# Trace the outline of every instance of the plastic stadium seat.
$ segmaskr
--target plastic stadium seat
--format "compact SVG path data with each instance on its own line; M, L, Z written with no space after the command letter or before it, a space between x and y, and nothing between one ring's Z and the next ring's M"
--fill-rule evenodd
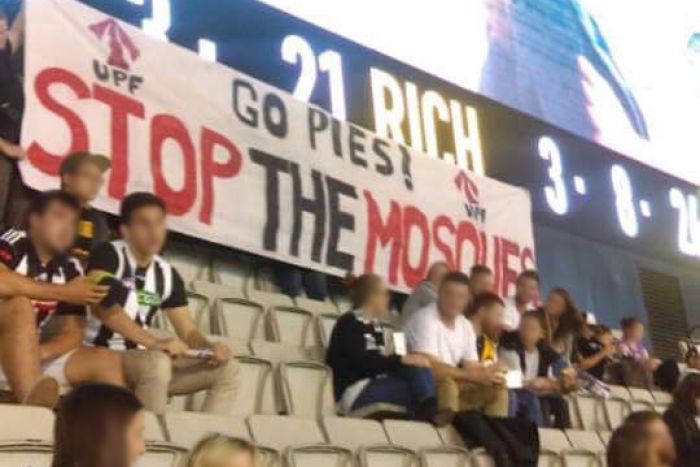
M639 401L644 401L652 404L656 401L650 391L646 389L630 387L629 390L631 397L631 399Z
M421 464L426 467L433 466L437 467L448 466L460 467L466 465L470 459L469 451L459 447L443 445L440 436L432 425L418 422L395 420L385 420L383 424L388 437L393 444L405 447L415 451L421 460Z
M206 333L210 333L211 323L211 317L209 309L209 301L206 295L190 291L187 294L189 312L193 321L200 331ZM153 320L152 328L162 330L171 331L173 328L166 314L162 312L156 314Z
M247 341L258 338L265 338L264 307L259 304L247 300L235 299L220 299L215 302L213 309L215 327L214 331L222 335Z
M597 432L602 442L605 446L607 446L612 435L612 433L613 432L609 431L602 430Z
M538 428L540 443L541 447L555 452L559 452L571 448L572 445L564 432L558 429L544 428Z
M344 447L353 451L357 451L360 447L377 445L390 443L380 422L374 420L356 419L343 417L327 416L322 418L322 426L328 440L332 444Z
M576 406L576 400L574 395L567 395L563 396L567 404L569 410L571 427L575 429L584 429L581 418Z
M278 412L277 408L278 404L274 378L273 364L269 361L255 357L242 356L237 358L240 366L238 393L231 414L235 417L244 417L254 414L274 414ZM192 396L192 400L188 409L195 411L201 411L206 393L201 391Z
M324 314L338 314L336 306L332 302L328 301L324 301L316 300L301 296L298 296L293 299L296 307L306 310L310 312L315 315Z
M309 312L298 308L288 307L273 307L268 310L268 316L271 332L275 341L294 346L303 347L315 344L313 330L314 316Z
M583 430L610 430L608 420L602 399L596 396L585 394L577 394L575 397L578 416L581 422Z
M603 403L606 419L608 424L607 429L614 430L623 423L625 418L630 414L630 407L628 401L623 399L611 397L602 401ZM593 429L600 429L604 427L597 427Z
M314 362L307 361L303 362L284 362L279 364L279 371L285 412L292 416L299 417L317 418L324 415L332 415L335 410L332 382L332 375L330 369L324 365Z
M186 412L173 412L165 415L165 422L171 441L186 448L191 449L200 439L209 434L213 433L217 433L236 438L250 440L251 438L248 427L244 419L227 416L209 414Z
M569 429L565 431L567 436L573 447L587 450L599 454L604 453L606 449L605 445L598 434L598 433L591 431L577 430Z
M610 394L611 396L623 399L629 399L630 397L630 391L626 386L614 385L609 385L610 390Z
M259 267L254 271L253 278L253 283L248 286L248 291L251 292L257 291L268 292L279 294L281 294L281 290L277 283L272 270L270 267Z
M669 393L662 391L654 390L656 391L651 391L651 393L655 402L661 404L671 404L673 399L672 395Z
M0 467L50 467L52 460L52 447L54 415L49 409L16 405L0 405Z
M669 409L671 404L665 403L658 403L658 402L653 405L654 409L657 413L662 414L667 410Z
M232 259L228 260L213 258L212 267L213 278L216 283L243 291L248 287L251 276L251 272L249 266L243 262Z
M252 415L247 421L254 439L257 444L274 449L285 454L287 465L302 467L330 466L341 467L350 467L354 465L352 451L343 448L328 445L320 428L315 420L276 416L262 415Z
M247 293L247 298L263 305L266 310L273 307L295 307L294 302L292 298L286 295L280 293L257 290L249 290Z
M250 342L250 347L252 350L254 356L262 358L275 363L287 361L298 361L307 359L307 354L304 349L299 347L280 343L256 339Z
M207 340L214 342L220 342L226 344L232 352L236 357L245 356L251 356L252 354L248 341L243 339L233 338L226 336L211 335L207 335Z
M51 442L53 438L53 434L54 416L53 412L46 408L25 406L20 405L0 404L0 443L4 443L14 441L28 441Z
M630 412L639 412L652 411L656 411L655 403L644 400L632 399L629 403Z
M332 300L340 314L343 314L353 309L352 303L348 296L334 296Z
M597 444L593 446L596 448L592 450L587 447L572 445L568 436L562 431L554 429L539 428L539 433L541 450L540 455L539 466L547 466L560 465L560 459L563 459L563 465L567 467L601 467L601 460ZM590 432L592 436L598 438L594 432ZM582 440L577 438L578 442Z
M441 427L437 429L443 444L447 446L452 446L465 447L464 441L462 437L452 424Z
M246 296L243 290L230 286L202 280L197 280L192 282L192 290L207 297L212 302L218 299L230 298L239 299L246 299Z
M140 467L176 467L187 452L185 448L169 442L161 420L154 413L145 412L145 422L144 437L146 441L146 453L137 464Z
M163 254L164 258L175 267L182 277L187 287L195 280L208 280L210 277L210 262L208 257L192 248L182 247L173 247L165 250Z
M329 313L317 315L316 320L317 333L320 342L323 347L327 349L329 344L333 329L338 320L340 316L336 313Z

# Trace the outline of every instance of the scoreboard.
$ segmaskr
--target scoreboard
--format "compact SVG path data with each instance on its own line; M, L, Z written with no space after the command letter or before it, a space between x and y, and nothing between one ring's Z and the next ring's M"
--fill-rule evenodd
M81 0L85 3L146 29L149 33L193 50L205 60L216 60L294 94L299 99L312 102L329 110L337 119L351 121L434 157L527 189L532 195L535 222L636 252L696 266L700 263L700 215L697 186L684 178L673 176L621 154L582 135L509 106L359 44L259 1L245 0ZM688 171L694 170L700 161L688 158ZM386 28L392 28L392 18L386 18Z

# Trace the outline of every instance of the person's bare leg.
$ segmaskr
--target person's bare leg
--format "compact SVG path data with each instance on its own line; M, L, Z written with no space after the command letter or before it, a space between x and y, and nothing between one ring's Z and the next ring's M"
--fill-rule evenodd
M16 297L0 302L0 364L17 401L24 401L42 374L40 363L38 334L36 328L36 314L30 301L23 297Z
M97 383L105 383L123 387L126 386L125 381L123 367L122 353L109 350L110 349L95 347L79 347L69 358L64 369L66 378L71 385L90 382Z

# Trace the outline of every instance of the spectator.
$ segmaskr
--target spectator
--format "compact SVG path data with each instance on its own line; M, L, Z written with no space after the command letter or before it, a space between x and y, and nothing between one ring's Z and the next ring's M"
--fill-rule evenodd
M685 360L686 367L683 371L683 377L689 374L696 374L700 373L700 345L694 345L691 343L685 355L684 362Z
M477 336L477 346L479 361L483 363L496 363L498 352L498 340L503 324L504 304L499 296L491 292L484 292L474 297L468 308L467 316L471 323Z
M0 12L0 229L15 228L20 228L30 199L29 191L22 182L18 166L18 162L26 157L26 153L19 145L22 115L24 110L24 96L21 81L13 63L13 57L22 44L24 32L24 6L20 11L11 25L5 13Z
M476 336L473 326L464 316L464 311L469 301L469 277L461 272L449 272L444 278L438 291L438 300L413 314L404 326L409 350L424 355L430 360L438 385L438 405L441 410L455 412L466 410L479 410L490 416L506 416L508 412L508 392L504 385L505 381L504 374L497 365L487 366L479 362Z
M419 419L442 422L438 419L435 386L428 359L423 356L410 353L404 356L387 354L381 318L388 313L389 291L383 279L378 276L367 274L355 279L350 291L353 309L342 316L335 325L331 337L326 359L333 372L335 396L340 412L345 414L376 403L389 403L406 407L411 415Z
M108 296L90 312L85 340L87 345L104 347L123 352L124 369L128 382L147 409L160 415L165 412L168 396L188 394L204 390L208 391L202 411L224 414L229 414L235 400L238 382L238 366L227 346L221 343L209 341L197 328L190 314L184 283L177 270L159 255L166 241L166 209L163 201L151 193L138 192L128 195L122 202L120 215L122 240L106 243L97 248L91 255L88 268L91 276L110 287ZM148 330L158 312L164 312L175 331L177 338L158 339ZM204 351L206 355L193 358L183 358L190 354L189 350Z
M218 434L212 434L200 440L192 450L188 456L186 467L256 467L259 465L258 460L258 454L255 446L246 441L225 436Z
M661 415L654 411L642 411L634 412L625 419L624 424L637 426L643 429L651 438L654 448L654 456L665 465L672 465L676 459L676 452L673 438L667 425Z
M290 264L282 263L277 263L273 266L276 281L282 292L291 297L296 297L300 295L304 289L307 298L320 301L325 301L328 295L328 291L327 278L325 274L319 271L301 268Z
M688 374L680 383L673 394L673 401L669 409L664 413L663 417L671 432L675 445L677 456L677 461L673 466L678 467L686 467L697 466L700 458L700 374Z
M644 428L634 424L623 424L614 431L608 444L606 458L608 467L671 467L671 464L662 462L654 448L653 438Z
M623 357L631 358L643 365L649 372L655 371L661 363L659 359L651 358L647 350L644 345L645 327L641 320L633 317L629 317L621 320L620 324L623 334L622 338L618 346L619 351Z
M409 296L402 308L402 319L404 323L409 319L413 313L437 300L437 292L444 276L449 272L449 268L447 264L443 262L437 262L431 265L426 278Z
M616 355L617 351L612 332L608 326L598 325L596 326L586 326L583 328L587 331L587 335L582 336L577 339L576 348L576 360L579 364L581 368L599 380L604 380L605 372L607 367L612 361L613 356Z
M144 425L143 407L139 401L130 391L114 386L93 384L76 388L63 399L59 406L55 423L54 436L54 454L52 467L130 467L136 465L137 460L145 453L145 445L143 437Z
M521 315L528 310L535 309L539 300L539 293L540 279L538 273L533 270L526 270L520 273L516 281L516 294L506 300L506 308L504 325L507 330L517 330L519 325Z
M470 271L470 291L473 298L480 294L493 291L494 286L493 271L487 266L478 264L473 266Z
M501 341L500 359L514 369L521 369L523 376L523 388L514 390L515 400L512 404L516 416L520 416L527 419L541 427L554 427L562 429L570 427L570 418L567 403L561 396L565 380L556 378L553 371L560 356L548 346L545 340L545 323L541 314L537 311L528 311L522 315L519 330L505 334Z
M61 190L71 194L77 198L81 206L80 218L78 226L78 233L71 252L73 256L79 259L83 265L86 265L90 252L97 246L107 241L111 237L105 214L93 208L91 204L97 197L104 181L104 172L108 170L111 164L109 159L102 155L85 152L78 152L69 155L63 159L59 169L61 181Z
M28 214L28 231L10 229L0 236L0 327L0 353L2 359L0 379L7 380L18 401L34 405L54 406L58 396L58 383L71 384L93 381L123 384L122 363L118 355L102 350L80 347L86 314L85 303L97 303L105 296L106 288L95 285L81 278L82 270L77 261L67 256L66 251L73 244L79 209L78 200L65 193L54 191L40 194L31 204Z
M554 288L550 293L546 301L541 310L544 314L546 325L546 338L549 345L562 359L555 372L558 375L561 369L570 363L573 355L573 349L574 343L581 333L583 326L582 315L578 310L570 294L564 288Z

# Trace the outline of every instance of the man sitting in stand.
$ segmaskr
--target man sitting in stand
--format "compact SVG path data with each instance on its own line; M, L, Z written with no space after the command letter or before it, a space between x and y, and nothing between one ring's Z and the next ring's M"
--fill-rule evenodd
M477 351L477 339L472 325L463 315L470 298L468 277L460 272L450 272L443 279L439 289L437 302L415 312L404 326L409 351L424 355L430 359L438 390L438 404L440 411L450 411L477 410L491 416L506 416L508 412L508 392L504 385L505 381L503 373L495 366L488 366L480 363Z
M29 207L27 231L10 229L0 236L0 368L0 379L6 380L18 401L27 404L54 407L59 394L59 384L74 384L86 382L102 382L123 385L122 364L119 355L102 349L80 347L86 313L85 304L96 303L104 298L107 287L98 286L82 277L82 270L78 261L68 256L67 251L73 243L80 208L77 200L68 194L54 191L39 194Z
M139 192L128 195L122 202L120 215L122 240L105 243L92 252L89 263L89 274L110 287L109 294L90 314L85 344L124 351L124 366L127 383L132 386L146 408L157 414L165 413L168 396L188 394L206 389L207 394L202 411L229 415L234 403L237 389L238 366L229 349L224 344L210 341L198 330L190 315L184 284L177 270L157 254L163 249L167 235L165 202L151 193ZM177 338L158 339L148 330L158 312L164 312L175 330Z

